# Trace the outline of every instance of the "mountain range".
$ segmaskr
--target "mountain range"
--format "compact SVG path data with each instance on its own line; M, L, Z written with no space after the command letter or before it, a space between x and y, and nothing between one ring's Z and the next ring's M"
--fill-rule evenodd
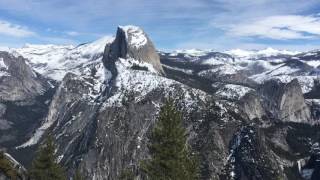
M183 123L188 131L188 143L199 156L200 160L201 179L233 180L279 180L313 180L320 179L320 149L319 145L320 97L320 50L303 52L270 49L246 51L238 49L221 52L213 50L178 50L170 52L158 51L150 38L141 28L134 26L118 26L115 37L105 37L93 42L77 45L34 45L28 44L21 48L5 48L0 53L0 147L6 149L7 156L22 167L28 168L38 146L43 142L43 138L50 133L58 144L56 152L59 162L65 166L70 175L77 169L81 169L87 179L101 180L118 178L122 171L129 168L133 170L138 178L142 178L138 162L148 157L148 138L157 118L160 108L167 98L173 98L183 116Z

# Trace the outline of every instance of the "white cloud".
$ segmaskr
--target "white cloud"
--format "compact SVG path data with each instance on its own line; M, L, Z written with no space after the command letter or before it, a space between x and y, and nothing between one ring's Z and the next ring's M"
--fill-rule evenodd
M79 36L81 33L74 31L67 31L66 34L70 36Z
M259 19L252 22L240 23L241 24L230 25L229 30L227 30L227 34L234 36L259 37L284 40L289 39L304 39L320 37L320 16L311 16L289 15L281 15L279 16L271 16Z
M15 24L13 24L9 22L1 20L0 21L0 34L7 35L7 36L20 37L28 37L36 35L36 33L29 30L28 29L28 28Z
M43 36L39 36L38 39L41 42L39 43L43 43L48 44L46 43L53 44L71 44L75 45L80 43L79 42L75 40L61 37L44 36Z

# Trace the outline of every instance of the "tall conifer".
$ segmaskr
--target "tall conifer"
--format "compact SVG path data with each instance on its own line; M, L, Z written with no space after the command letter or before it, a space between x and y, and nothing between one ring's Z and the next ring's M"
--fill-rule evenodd
M176 108L173 101L167 101L165 105L161 109L158 120L152 132L150 139L149 151L152 159L142 162L142 170L145 171L149 179L154 180L193 180L198 179L198 171L199 173L197 158L192 154L188 145L187 144L186 130L182 124L182 115Z
M55 155L55 145L52 137L48 135L48 137L45 141L44 145L40 146L35 158L32 163L32 166L30 171L30 175L32 180L65 180L67 179L65 175L64 169L57 163Z

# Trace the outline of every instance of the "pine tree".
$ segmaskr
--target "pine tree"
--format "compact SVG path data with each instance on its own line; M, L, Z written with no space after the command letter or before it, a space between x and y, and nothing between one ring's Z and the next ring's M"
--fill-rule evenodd
M84 178L79 169L77 169L73 177L73 180L84 180Z
M65 180L67 179L65 175L64 169L56 162L55 151L55 145L52 137L50 135L46 140L43 146L40 146L35 158L32 163L32 166L30 171L30 175L32 180Z
M19 176L19 175L16 169L15 169L13 164L5 157L4 152L0 151L0 172L4 173L10 180L17 180Z
M134 180L135 178L134 179L134 174L132 170L130 169L124 169L121 173L118 179L121 180Z
M142 169L147 175L151 180L193 180L198 179L198 167L197 158L191 153L190 149L187 145L186 131L182 124L182 116L180 112L176 108L173 101L167 101L165 105L161 109L158 120L151 134L149 148L151 159L146 161L142 162Z

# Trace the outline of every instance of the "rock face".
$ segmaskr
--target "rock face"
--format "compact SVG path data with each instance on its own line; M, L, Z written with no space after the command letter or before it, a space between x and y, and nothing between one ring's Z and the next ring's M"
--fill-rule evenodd
M34 131L36 127L43 119L46 115L48 108L48 103L50 100L55 89L50 87L50 82L37 73L28 65L23 57L13 53L5 52L0 52L0 147L4 147L12 149L27 139L30 134Z
M3 101L20 101L33 98L38 95L42 93L48 88L48 84L27 65L25 59L21 56L16 57L12 54L5 52L0 52L0 68L1 72L0 77L0 99Z
M249 92L241 98L240 103L240 107L249 118L251 120L256 119L254 118L262 119L264 115L265 117L266 115L265 111L263 108L260 101L260 97L256 94L251 92Z
M261 119L264 117L268 116L272 119L279 120L283 122L289 122L310 123L312 119L310 109L306 103L300 86L298 81L295 79L288 83L282 83L276 80L271 80L266 82L258 88L258 92L250 92L241 98L240 103L240 107L244 113L248 115L249 119L253 119L256 118Z
M244 126L236 132L230 144L230 153L227 164L226 169L227 173L221 179L259 179L263 180L278 179L284 179L281 173L279 164L276 160L273 153L268 148L265 143L266 143L264 137L259 130L254 127L250 126Z
M25 143L18 147L19 148L27 147L38 143L40 139L45 132L49 128L54 124L57 126L52 130L58 134L64 133L62 135L70 137L77 138L77 131L82 132L83 128L91 119L90 117L94 115L94 103L95 96L92 96L94 85L78 76L71 73L67 73L62 82L56 92L51 102L47 116L40 127L36 131L32 137ZM73 129L69 124L74 121L77 122L73 124L77 127ZM79 119L85 120L87 122L82 122L76 121ZM65 144L62 141L61 144Z
M311 118L310 110L308 106L306 105L301 88L297 79L294 79L294 80L287 84L285 86L284 92L281 98L280 105L280 112L281 110L280 118L286 121L299 122L310 122Z
M105 49L104 63L107 64L106 68L113 68L109 66L119 58L123 58L125 59L132 58L139 61L139 62L143 62L151 64L156 71L160 73L164 73L163 72L162 66L160 62L160 58L156 51L156 50L152 42L144 31L138 27L134 26L123 26L118 27L116 37L114 41L110 46Z
M309 107L306 105L301 88L296 78L289 83L287 85L276 80L271 80L264 83L260 89L261 94L263 101L264 108L276 119L283 121L298 122L302 122L307 123L311 121L311 116Z

